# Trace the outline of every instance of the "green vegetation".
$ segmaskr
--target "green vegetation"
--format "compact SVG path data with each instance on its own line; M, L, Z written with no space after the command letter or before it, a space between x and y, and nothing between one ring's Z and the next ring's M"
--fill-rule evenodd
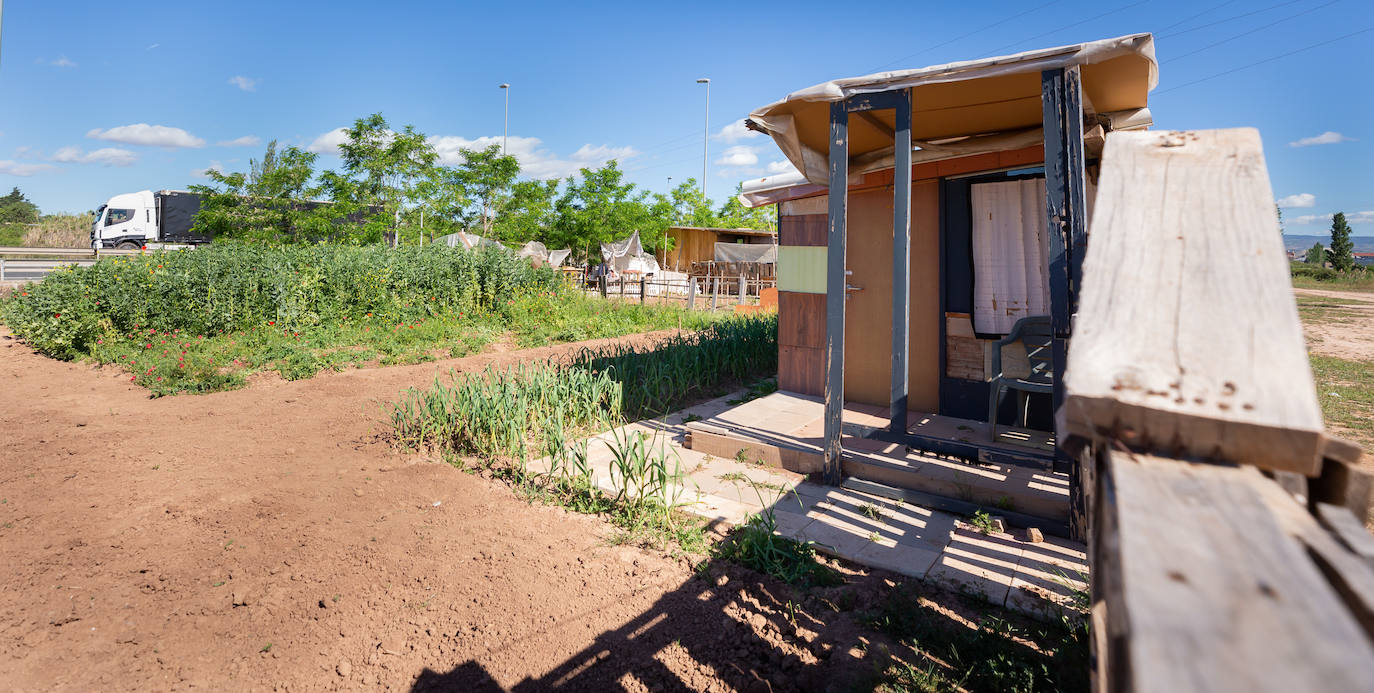
M698 182L689 178L668 194L652 194L627 181L616 160L560 181L521 180L519 162L494 145L481 150L445 151L442 160L457 162L444 166L434 142L410 126L394 131L380 113L361 118L345 131L339 150L342 165L339 171L316 171L317 155L291 146L278 150L276 141L270 142L262 158L251 161L247 172L206 171L211 183L190 188L203 196L197 227L220 238L295 244L321 242L420 244L426 239L463 230L513 246L537 240L552 248L571 248L574 261L599 260L598 244L625 236L628 229L639 229L646 250L662 251L667 227L674 225L773 228L776 216L767 208L745 209L733 195L718 208L700 193Z
M1338 211L1333 217L1331 229L1331 243L1327 253L1327 261L1331 263L1333 269L1338 272L1350 272L1355 266L1353 251L1353 243L1350 238L1351 230L1344 214Z
M603 515L625 532L621 540L658 546L673 545L689 553L702 553L706 546L703 522L684 518L677 508L685 477L679 460L664 441L637 432L613 434L609 479L615 492L606 494L593 482L586 435L621 425L625 419L665 414L708 392L776 368L776 317L729 318L702 331L669 338L644 351L617 346L583 350L564 362L453 376L449 384L437 380L428 390L408 389L388 410L393 437L406 448L435 451L457 467L467 467L474 457L481 468L490 469L531 498L581 512ZM531 473L527 462L532 455L549 460L548 473Z
M1324 420L1341 435L1351 438L1367 450L1374 450L1374 432L1368 423L1374 419L1374 361L1355 361L1313 354L1310 358Z
M522 347L672 328L703 329L722 317L667 307L601 301L564 288L553 272L494 249L473 252L440 246L398 248L334 246L272 247L229 243L197 249L104 259L92 266L55 272L44 281L14 294L0 308L0 318L37 350L60 359L86 358L127 368L133 380L157 395L212 391L241 386L247 373L271 369L292 380L364 363L408 363L473 354L504 335ZM662 366L636 364L640 372L649 373ZM636 391L637 397L654 397L653 392ZM719 358L708 347L703 358Z
M660 341L649 350L638 350L622 345L583 350L563 364L534 366L454 376L450 385L437 380L429 389L408 388L388 412L398 442L413 449L430 449L449 455L473 455L488 459L500 456L523 458L533 451L554 455L572 433L609 429L622 417L637 419L665 414L697 398L703 397L731 382L739 382L776 368L776 316L726 319L699 332L677 335Z
M1290 266L1293 287L1296 288L1374 291L1374 272L1359 266L1347 272L1340 272L1326 267L1299 262L1292 262Z
M1021 627L1001 617L986 614L963 617L949 609L955 598L945 593L922 595L920 585L904 583L891 590L868 616L869 625L899 640L903 647L893 652L894 660L886 672L886 681L881 690L942 692L949 691L1089 691L1089 634L1085 625L1064 614L1057 623Z
M812 542L801 542L778 535L775 513L771 504L764 502L765 509L759 513L752 515L725 540L715 547L716 558L734 562L756 571L801 587L837 585L843 583L840 574L819 560Z

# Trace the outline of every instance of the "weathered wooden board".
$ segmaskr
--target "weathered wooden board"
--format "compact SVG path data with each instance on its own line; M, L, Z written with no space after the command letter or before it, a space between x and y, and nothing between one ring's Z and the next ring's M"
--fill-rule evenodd
M1251 469L1187 462L1112 451L1105 454L1094 531L1094 596L1105 604L1106 632L1098 646L1109 668L1100 672L1099 684L1107 690L1180 693L1191 691L1374 691L1374 646L1359 622L1362 615L1343 600L1353 594L1357 604L1368 604L1367 574L1354 565L1353 554L1336 552L1328 535L1306 535L1315 523L1286 493ZM1308 552L1339 566L1340 576L1329 579Z
M1111 132L1105 146L1072 348L1065 377L1066 399L1060 417L1069 434L1114 434L1141 448L1317 475L1320 465L1323 426L1289 277L1259 136L1253 128L1205 131Z

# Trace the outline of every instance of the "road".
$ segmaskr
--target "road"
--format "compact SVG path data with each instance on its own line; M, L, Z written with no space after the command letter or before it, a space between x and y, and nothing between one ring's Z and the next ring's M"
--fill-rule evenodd
M67 265L88 265L93 264L94 260L39 260L17 259L0 259L0 263L3 263L3 272L0 278L6 281L31 281L40 280L55 269Z

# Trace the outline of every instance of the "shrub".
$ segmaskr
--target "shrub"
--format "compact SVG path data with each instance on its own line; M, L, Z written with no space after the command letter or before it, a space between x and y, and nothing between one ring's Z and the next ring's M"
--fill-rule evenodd
M555 291L560 284L553 270L532 267L527 261L492 248L477 252L434 245L393 249L380 246L265 247L230 243L204 247L191 251L170 251L103 259L90 267L75 267L57 272L6 302L0 316L38 351L64 359L87 353L94 339L104 333L124 334L139 328L209 335L265 325L294 330L370 315L404 323L432 316L489 310L528 295Z

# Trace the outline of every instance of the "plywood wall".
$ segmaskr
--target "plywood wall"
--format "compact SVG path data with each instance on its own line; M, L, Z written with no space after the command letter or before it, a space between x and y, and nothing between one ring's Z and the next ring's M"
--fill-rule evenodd
M890 398L892 281L892 192L891 187L851 192L849 199L847 268L853 272L849 282L864 289L853 293L847 305L846 334L846 400L887 406ZM938 180L916 181L912 191L910 396L908 405L915 411L937 412L939 372L939 203ZM823 392L824 374L823 352L825 315L825 294L780 291L780 342L779 387L785 390L818 395ZM825 214L784 215L781 222L779 243L784 246L824 247Z

